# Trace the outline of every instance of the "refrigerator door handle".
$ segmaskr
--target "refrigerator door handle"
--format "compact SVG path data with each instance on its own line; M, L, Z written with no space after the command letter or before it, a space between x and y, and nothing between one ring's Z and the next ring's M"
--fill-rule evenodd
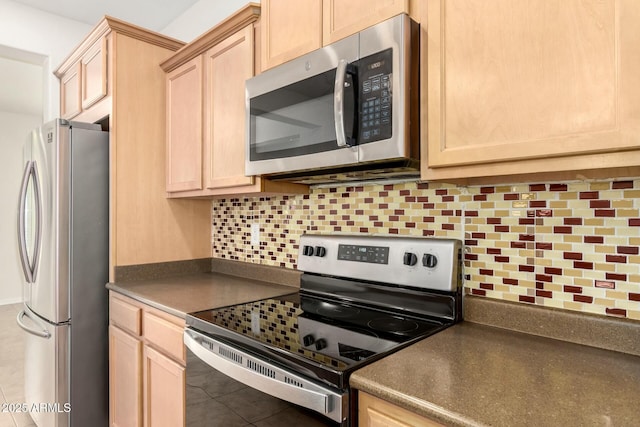
M33 283L33 276L32 271L28 263L28 258L26 244L26 238L25 234L26 232L25 219L24 215L25 215L27 191L27 187L28 181L31 175L32 165L32 161L28 161L25 167L22 180L19 198L18 223L18 232L19 250L21 263L27 283Z
M36 161L28 161L23 176L20 193L18 217L18 236L21 262L27 283L34 283L36 279L36 275L40 251L41 237L41 225L42 219L41 198L40 185ZM26 228L25 217L28 186L30 180L33 180L34 197L35 201L36 227L35 232L36 238L32 261L29 260L26 239Z
M48 339L52 336L47 330L43 328L40 330L38 330L31 328L24 323L23 319L25 316L31 320L32 322L37 323L27 312L26 308L25 310L21 310L16 319L17 325L25 331L31 334L43 338Z

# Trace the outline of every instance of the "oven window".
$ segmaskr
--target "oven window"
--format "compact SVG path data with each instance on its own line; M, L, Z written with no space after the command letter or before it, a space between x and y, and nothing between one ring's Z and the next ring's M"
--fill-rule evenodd
M334 121L334 95L335 69L323 73L256 97L250 99L250 160L262 160L291 157L337 149Z

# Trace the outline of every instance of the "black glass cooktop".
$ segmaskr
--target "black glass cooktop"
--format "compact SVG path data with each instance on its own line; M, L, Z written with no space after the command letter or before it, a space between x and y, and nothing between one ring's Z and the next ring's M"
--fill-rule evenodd
M425 319L382 311L367 306L326 299L297 293L223 308L190 313L187 317L187 325L204 333L267 359L273 363L277 363L340 388L346 387L347 373L390 352L444 329L448 325Z

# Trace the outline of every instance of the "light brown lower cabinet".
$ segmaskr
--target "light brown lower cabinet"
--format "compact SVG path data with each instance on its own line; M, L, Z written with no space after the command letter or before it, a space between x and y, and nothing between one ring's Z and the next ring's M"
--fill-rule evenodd
M439 423L407 410L389 402L373 396L367 393L358 392L358 425L361 427L419 427L444 427Z
M161 427L166 426L177 427L185 425L185 350L182 341L182 332L185 325L183 319L168 314L116 293L110 292L109 356L110 408L110 427Z

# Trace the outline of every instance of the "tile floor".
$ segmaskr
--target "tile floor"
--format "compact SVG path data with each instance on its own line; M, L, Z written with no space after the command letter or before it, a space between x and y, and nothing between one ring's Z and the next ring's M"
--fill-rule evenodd
M17 326L15 319L21 308L22 304L12 304L8 305L0 305L0 427L36 427L29 414L7 411L11 408L6 404L19 404L24 403L24 336L22 330Z

